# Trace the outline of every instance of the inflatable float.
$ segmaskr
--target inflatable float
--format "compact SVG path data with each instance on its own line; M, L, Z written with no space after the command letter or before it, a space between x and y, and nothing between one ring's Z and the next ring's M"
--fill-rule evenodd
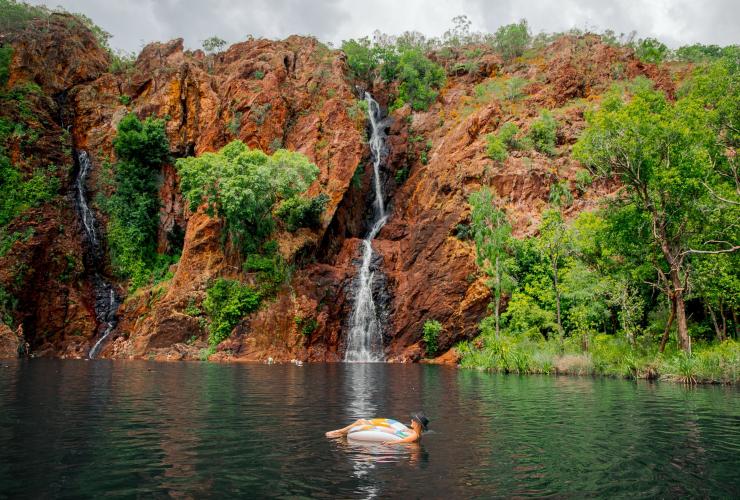
M367 421L368 423L352 427L348 432L347 439L351 441L366 442L389 442L399 441L409 436L413 431L403 424L395 420L382 418L372 419Z

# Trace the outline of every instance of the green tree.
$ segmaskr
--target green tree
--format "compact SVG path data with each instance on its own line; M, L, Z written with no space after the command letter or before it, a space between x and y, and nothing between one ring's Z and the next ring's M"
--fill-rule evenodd
M635 251L641 253L643 260L653 261L659 280L656 284L665 294L675 309L679 347L689 353L691 348L686 315L685 298L691 272L688 257L699 254L733 251L733 244L716 235L722 228L704 223L710 216L722 217L729 210L710 198L711 186L723 184L714 165L725 162L717 145L717 137L706 119L712 117L698 99L686 98L672 105L661 92L640 86L627 102L617 95L606 98L600 110L588 116L588 126L574 148L574 155L603 176L618 176L626 187L623 197L616 201L617 206L609 214L611 224L622 227L626 238L633 242L643 238L647 245Z
M217 36L212 36L202 41L202 45L204 50L208 53L212 53L216 52L220 50L226 46L227 42Z
M513 59L522 55L529 45L531 38L527 20L523 19L518 23L500 26L494 35L493 42L494 48L501 53L504 60L508 62Z
M355 78L365 81L371 80L379 64L379 55L377 50L367 36L362 38L348 40L342 42L341 48L347 58L347 63Z
M562 323L561 307L562 289L560 285L563 264L566 257L572 250L572 241L560 211L552 209L543 211L539 235L535 242L535 246L549 266L549 275L552 285L552 290L554 295L556 311L556 321L559 334L561 338L565 335Z
M397 78L399 82L399 95L393 107L399 107L404 103L409 103L414 110L419 111L426 110L436 99L440 88L445 84L445 72L442 67L428 59L420 50L414 49L402 51L398 63Z
M181 190L193 209L205 202L209 214L223 217L229 237L242 249L249 252L257 250L274 228L275 222L272 211L278 201L286 201L303 193L317 177L319 169L302 154L281 149L270 155L258 150L249 149L242 141L233 141L216 153L206 153L200 156L179 159L176 164L181 177Z
M669 53L669 49L666 45L654 38L646 38L638 41L635 48L635 55L641 60L645 62L657 64L663 62Z
M476 244L477 264L486 274L489 278L488 284L494 292L494 312L496 337L500 332L500 315L503 293L510 293L516 282L513 275L516 263L512 257L513 245L512 228L503 210L497 207L494 195L489 188L484 188L471 194L469 200L472 208L471 215L471 226Z

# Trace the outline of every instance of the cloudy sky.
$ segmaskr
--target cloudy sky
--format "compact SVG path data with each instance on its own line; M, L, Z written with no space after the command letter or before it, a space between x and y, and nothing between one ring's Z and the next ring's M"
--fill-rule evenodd
M610 28L618 33L636 30L641 37L653 36L673 47L696 42L724 45L740 43L740 0L385 0L182 0L26 0L32 3L64 7L67 11L84 13L113 35L112 47L137 52L146 42L183 37L188 48L198 48L203 39L216 34L230 42L240 41L250 34L256 37L282 38L291 34L310 34L326 42L340 43L344 39L368 35L377 29L387 33L395 34L408 30L417 30L431 36L440 36L450 25L452 16L466 14L473 23L472 30L495 31L498 26L526 18L534 31L562 31L574 27L601 30Z

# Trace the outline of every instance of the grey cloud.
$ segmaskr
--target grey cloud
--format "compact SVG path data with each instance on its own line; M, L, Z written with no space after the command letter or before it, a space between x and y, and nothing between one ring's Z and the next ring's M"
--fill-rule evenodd
M138 50L145 42L183 37L188 48L199 47L202 40L215 34L231 42L242 40L249 34L258 37L283 38L291 34L313 35L322 40L336 43L346 38L370 35L376 29L390 33L397 33L407 30L418 30L432 36L438 36L449 27L451 18L459 14L467 14L475 29L492 32L502 25L526 18L535 32L563 31L573 27L584 28L613 29L616 33L637 31L639 36L650 36L658 38L672 46L698 42L725 45L739 42L740 9L736 0L553 0L447 0L443 1L415 0L380 0L360 2L352 0L36 0L29 0L33 3L45 4L54 7L60 4L67 10L84 13L113 35L112 46L129 50Z

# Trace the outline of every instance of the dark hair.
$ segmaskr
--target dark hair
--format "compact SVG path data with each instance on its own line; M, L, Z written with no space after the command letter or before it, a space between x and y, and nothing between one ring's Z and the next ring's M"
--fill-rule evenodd
M422 427L423 431L426 431L428 427L429 421L429 419L425 416L423 412L417 412L411 416L412 421L417 421Z

